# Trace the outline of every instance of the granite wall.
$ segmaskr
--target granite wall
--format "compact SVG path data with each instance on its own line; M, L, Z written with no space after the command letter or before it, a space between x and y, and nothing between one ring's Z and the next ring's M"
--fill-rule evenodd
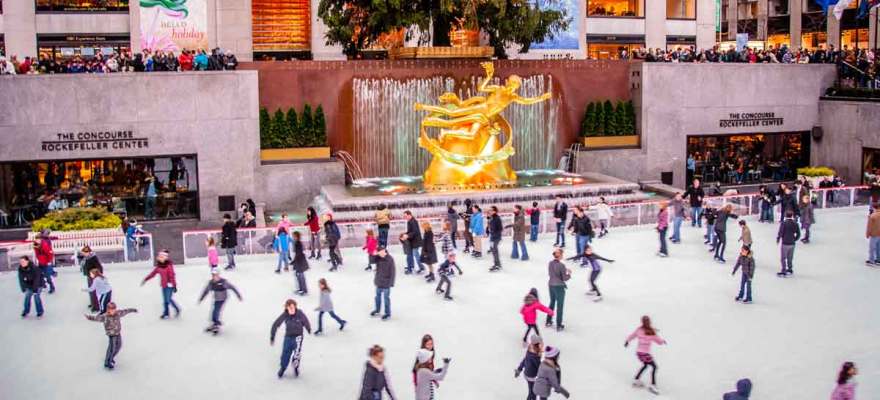
M685 187L686 138L690 135L719 135L739 133L763 133L808 131L819 124L819 98L827 87L832 85L835 74L834 65L732 64L704 64L644 63L633 69L633 84L640 86L633 98L638 110L638 125L641 132L641 148L631 149L581 152L578 157L580 171L595 171L630 180L659 180L661 172L673 171L675 187ZM732 120L750 113L772 113L774 119L782 119L772 125L742 126L748 123L722 125L721 120Z
M862 165L862 150L866 147L880 149L880 103L848 101L822 100L819 104L819 117L824 131L820 140L813 139L812 145L811 164L829 166L833 168L846 180L847 184L855 185L861 183Z
M323 185L345 185L345 172L343 163L339 161L320 161L318 162L305 162L261 165L258 169L257 190L260 201L265 202L268 211L299 211L311 204L315 196L319 195Z
M234 195L237 200L255 196L259 151L257 73L252 71L209 72L136 74L107 74L0 76L0 132L0 161L184 155L195 154L198 158L200 212L203 220L219 219L218 195ZM113 142L83 142L76 137L80 132L131 131L131 138L145 140L147 144L128 148L116 148ZM62 141L79 147L57 151L47 150L45 142ZM72 139L67 138L66 133L73 133Z

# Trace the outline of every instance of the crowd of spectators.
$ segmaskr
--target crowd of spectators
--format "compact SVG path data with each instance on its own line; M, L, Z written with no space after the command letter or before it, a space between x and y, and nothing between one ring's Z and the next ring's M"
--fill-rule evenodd
M154 51L146 50L142 53L133 53L126 51L105 55L98 53L93 57L83 57L78 55L61 61L57 60L43 53L38 60L28 57L20 60L17 56L13 55L8 58L0 55L0 75L7 74L98 73L133 72L178 71L235 70L238 65L238 60L231 51L222 52L219 48L214 48L209 55L205 50L183 50L177 55L170 51Z

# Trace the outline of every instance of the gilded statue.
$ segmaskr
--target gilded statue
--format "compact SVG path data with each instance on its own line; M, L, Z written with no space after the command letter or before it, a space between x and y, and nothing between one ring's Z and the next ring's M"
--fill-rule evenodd
M521 97L517 93L522 81L518 75L510 75L502 85L491 84L495 69L491 62L485 62L480 65L486 72L478 87L478 91L486 94L462 100L455 93L447 92L438 97L439 105L415 104L415 110L429 112L420 125L419 145L431 153L434 158L423 176L425 187L431 189L445 189L508 186L515 184L517 177L508 160L515 152L512 141L512 129L509 123L501 114L511 103L526 105L535 104L550 99L552 94L548 93L532 98ZM428 135L428 128L439 128L439 134L435 139Z

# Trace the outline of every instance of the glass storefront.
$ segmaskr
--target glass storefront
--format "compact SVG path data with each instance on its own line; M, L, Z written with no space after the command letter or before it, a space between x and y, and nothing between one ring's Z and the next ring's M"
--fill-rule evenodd
M860 49L864 49L868 48L869 42L869 35L868 28L858 28L856 29L847 29L841 31L841 49L844 45L849 49L859 48Z
M588 17L644 17L644 0L587 0L587 13Z
M863 156L862 159L862 184L876 186L880 186L880 148L874 148L864 147L862 151Z
M797 168L808 166L810 157L810 139L809 132L799 132L795 133L761 133L709 136L689 136L687 143L688 165L693 159L694 171L686 171L688 177L694 176L708 183L717 183L725 185L755 184L793 180L796 176Z
M614 60L620 59L625 50L629 57L632 57L633 53L644 47L644 43L587 43L588 55L590 59L599 60L609 59Z
M826 32L807 32L802 34L802 47L806 49L815 50L819 49L821 47L827 49L827 36Z
M90 59L99 56L107 56L114 53L130 52L130 38L128 34L112 35L92 35L86 34L46 35L38 35L37 41L40 57L46 56L60 62L77 58Z
M128 12L129 8L129 0L35 0L36 12ZM26 0L17 0L20 1L28 1Z
M666 0L666 14L668 19L696 19L696 0Z
M88 159L53 161L29 161L0 163L0 209L8 215L6 227L25 226L49 211L71 207L105 207L115 213L141 220L188 218L198 218L198 181L197 160L195 156L153 157L113 159Z

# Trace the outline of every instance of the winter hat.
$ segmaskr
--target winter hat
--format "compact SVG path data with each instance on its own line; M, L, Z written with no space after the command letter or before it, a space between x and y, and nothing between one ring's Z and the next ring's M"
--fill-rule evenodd
M559 353L560 353L558 348L551 346L547 346L544 353L546 358L554 358L558 357Z
M420 349L417 353L417 358L418 364L423 364L427 362L432 358L434 354L433 351L432 351L425 349Z
M529 344L532 345L536 344L543 343L543 339L537 334L532 334L529 340Z

